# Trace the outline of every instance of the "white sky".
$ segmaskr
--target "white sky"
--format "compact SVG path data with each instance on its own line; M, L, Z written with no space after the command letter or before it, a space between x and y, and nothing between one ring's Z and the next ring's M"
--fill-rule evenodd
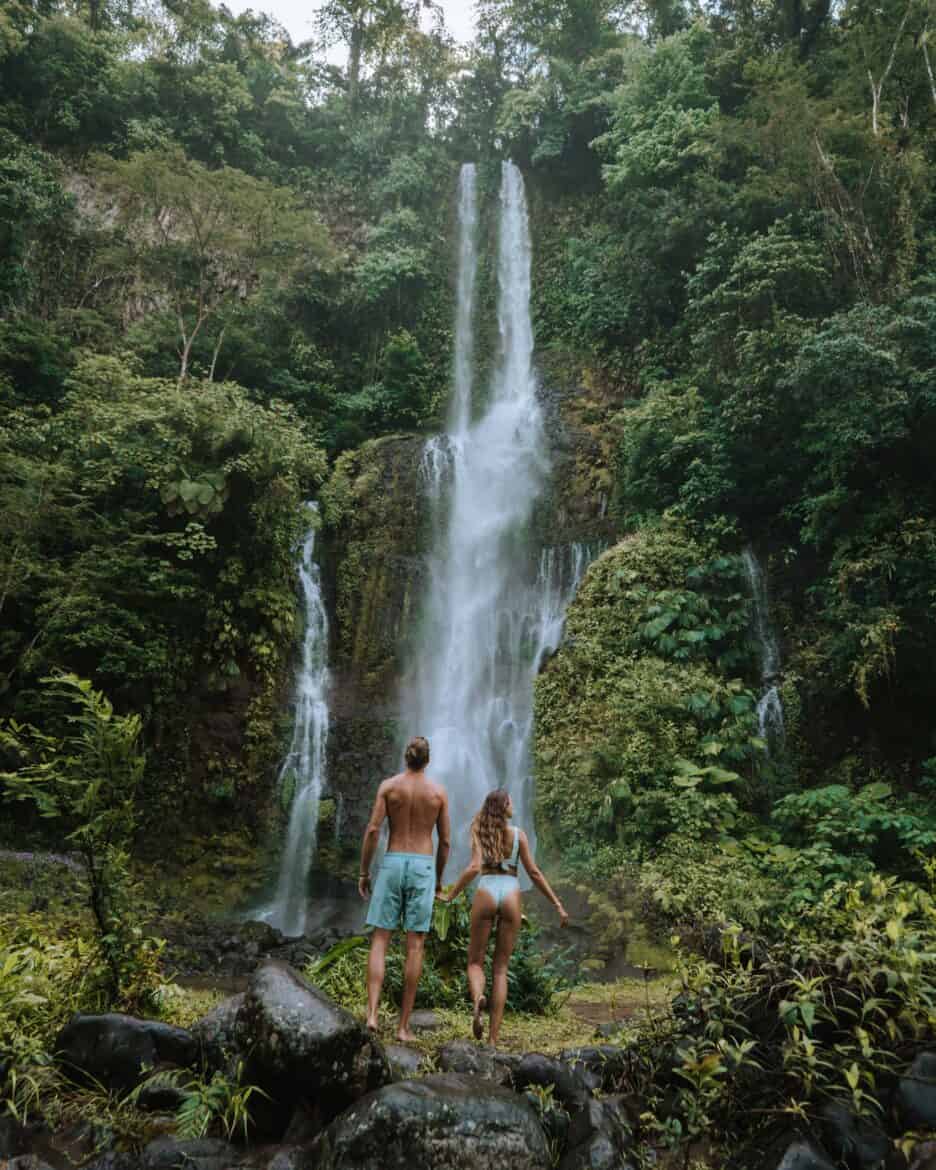
M236 16L248 9L265 12L274 17L287 29L294 43L307 39L311 36L313 14L320 5L320 0L227 0L227 6ZM474 0L440 0L439 5L443 11L447 28L457 41L464 42L472 39L474 31ZM340 48L337 52L339 61L345 60Z

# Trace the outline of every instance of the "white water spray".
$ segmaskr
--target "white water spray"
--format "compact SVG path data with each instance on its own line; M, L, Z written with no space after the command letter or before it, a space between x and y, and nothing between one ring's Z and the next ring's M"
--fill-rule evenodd
M474 305L478 260L477 238L478 210L476 166L469 163L462 166L459 181L458 217L459 223L459 242L456 299L454 374L448 429L450 433L459 435L466 431L470 421L472 402L474 341Z
M742 551L742 558L753 601L753 623L759 649L761 680L763 691L756 707L759 735L764 739L769 755L773 746L782 746L785 736L784 714L778 687L780 668L780 650L770 616L769 599L763 570L752 548L748 546Z
M405 708L407 734L426 734L433 754L429 771L447 787L452 812L454 865L466 860L469 850L467 827L489 789L504 786L512 792L516 822L533 837L530 779L533 680L545 655L557 647L566 606L587 563L584 546L544 551L538 560L528 541L529 520L549 471L534 369L530 297L531 248L523 180L516 166L502 163L498 257L498 309L499 355L485 412L472 423L473 323L472 304L477 266L477 201L473 166L463 167L459 199L459 252L453 397L447 435L429 440L424 451L423 472L437 530L419 655L412 667Z
M319 809L324 782L329 715L327 697L329 674L327 663L328 647L328 620L322 595L319 569L314 559L316 524L315 517L302 545L299 573L304 602L305 620L301 666L297 681L292 741L279 773L279 789L284 802L290 802L289 822L281 859L277 889L269 908L258 916L291 938L303 934L306 924L308 874L316 852ZM317 506L310 503L309 508L317 515Z

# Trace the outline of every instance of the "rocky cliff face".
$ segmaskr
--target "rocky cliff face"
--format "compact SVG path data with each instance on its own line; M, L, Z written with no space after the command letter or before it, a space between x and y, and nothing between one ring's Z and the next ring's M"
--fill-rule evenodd
M333 674L328 777L329 801L324 802L319 857L324 867L350 872L378 780L400 768L399 743L411 729L400 727L400 699L425 587L426 554L433 537L421 466L425 437L409 435L379 439L341 456L323 493L323 564L332 618L333 640L331 656ZM562 545L577 541L598 545L612 543L615 531L606 506L611 442L602 390L587 373L553 363L543 377L543 397L553 474L534 516L537 539L544 545Z
M322 811L333 821L320 836L320 859L327 867L340 869L355 854L377 782L398 768L398 724L400 687L408 633L413 628L424 575L423 551L428 541L428 515L419 469L424 439L410 435L381 438L341 456L323 493L323 568L333 621L331 719L329 737L328 796Z

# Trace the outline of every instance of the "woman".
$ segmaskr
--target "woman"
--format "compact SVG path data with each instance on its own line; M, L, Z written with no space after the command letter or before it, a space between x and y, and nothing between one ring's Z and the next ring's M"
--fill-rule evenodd
M485 994L484 960L492 926L497 922L490 1019L490 1044L496 1047L507 998L507 970L521 922L521 896L518 875L518 859L522 863L532 882L555 906L564 928L569 916L534 861L525 833L507 823L514 813L511 798L507 790L499 789L489 793L471 825L472 857L470 863L450 890L438 896L441 901L453 901L469 883L481 874L472 904L467 976L473 1007L473 1034L479 1040L483 1032L481 1014L487 1005Z

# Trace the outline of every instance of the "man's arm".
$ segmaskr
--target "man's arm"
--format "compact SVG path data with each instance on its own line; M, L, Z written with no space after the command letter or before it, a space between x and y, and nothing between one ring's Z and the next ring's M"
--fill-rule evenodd
M363 837L358 889L362 898L367 898L370 894L370 869L379 839L380 829L387 814L386 801L386 780L379 785L372 811Z
M437 897L441 902L452 902L461 892L466 887L481 873L483 863L481 847L476 835L472 833L472 855L469 864L459 876L451 889L445 894L437 893Z
M442 803L437 818L436 826L438 838L436 857L436 887L437 891L441 890L442 884L442 877L449 857L451 830L447 794L443 789L442 796Z

